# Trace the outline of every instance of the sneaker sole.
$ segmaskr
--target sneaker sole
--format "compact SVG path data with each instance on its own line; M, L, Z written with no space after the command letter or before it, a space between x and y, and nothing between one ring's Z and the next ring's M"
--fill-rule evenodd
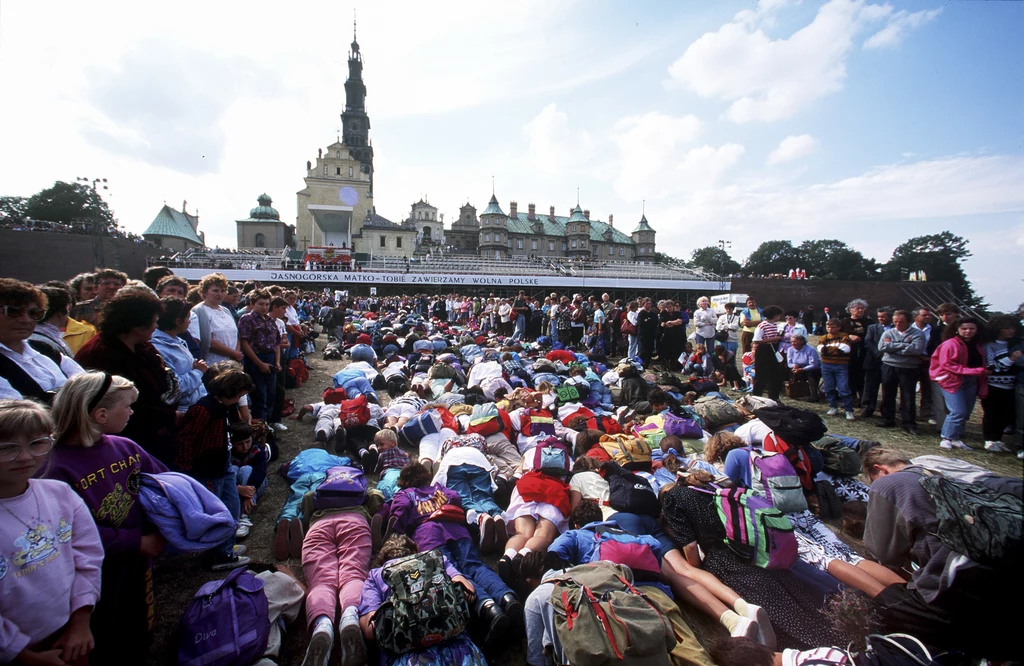
M302 547L304 536L304 532L301 519L294 518L289 521L288 537L289 551L289 555L293 558L301 560L302 554Z
M333 645L332 637L323 632L314 632L307 649L306 654L301 666L328 666L329 660Z
M216 572L233 570L239 568L245 567L250 563L251 559L245 556L239 556L234 560L227 562L218 563L211 566L211 570Z
M482 524L480 530L480 554L487 555L494 552L495 542L495 525L493 519L487 519Z
M759 630L759 639L764 645L770 649L775 650L777 640L768 615L764 608L758 607L756 611L748 617L757 623Z
M278 521L276 528L273 551L276 560L281 561L288 559L289 553L289 522L286 518Z
M366 662L366 648L362 636L358 627L354 625L344 627L341 631L340 639L342 652L342 666L363 666Z

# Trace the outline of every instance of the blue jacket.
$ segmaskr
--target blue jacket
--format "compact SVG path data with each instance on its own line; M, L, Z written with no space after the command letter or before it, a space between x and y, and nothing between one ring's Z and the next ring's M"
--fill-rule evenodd
M171 547L182 552L200 552L212 549L233 535L236 522L223 502L198 481L184 474L173 472L157 474L142 473L139 493L139 497L149 521L153 523Z
M208 393L202 381L203 373L193 367L195 359L186 342L180 338L172 337L162 331L158 330L152 334L151 342L169 367L173 370L178 380L181 394L177 407L178 411L185 411Z
M597 529L603 527L609 527L617 530L621 529L615 521L613 516L609 521L590 523L579 529L566 531L557 537L548 550L573 565L588 563L595 560L596 541L595 534ZM629 543L640 543L648 546L660 562L664 554L660 542L651 535L616 534L612 538L617 541Z

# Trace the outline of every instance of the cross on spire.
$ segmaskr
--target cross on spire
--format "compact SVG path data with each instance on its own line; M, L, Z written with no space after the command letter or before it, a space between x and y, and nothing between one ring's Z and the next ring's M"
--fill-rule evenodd
M356 41L357 29L357 23L356 10L357 9L353 8L353 40Z

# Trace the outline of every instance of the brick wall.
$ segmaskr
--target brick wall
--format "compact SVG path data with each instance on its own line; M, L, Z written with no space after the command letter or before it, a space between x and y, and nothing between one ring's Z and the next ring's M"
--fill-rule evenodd
M731 292L752 295L757 299L759 306L778 305L786 309L798 309L811 305L819 312L827 305L833 310L838 307L844 309L847 302L860 297L869 303L869 309L883 306L910 309L918 306L913 299L902 291L901 285L915 285L919 283L896 282L767 279L751 279L741 278L732 280ZM948 286L948 283L930 282L931 286Z

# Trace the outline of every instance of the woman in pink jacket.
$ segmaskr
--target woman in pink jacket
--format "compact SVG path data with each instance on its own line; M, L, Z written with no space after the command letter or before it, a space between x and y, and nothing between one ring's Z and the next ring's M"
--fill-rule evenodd
M977 397L986 398L988 391L986 377L985 356L982 348L980 336L981 327L976 319L967 317L949 323L945 332L946 339L940 344L931 358L930 378L939 384L949 414L942 427L940 447L944 449L970 449L962 440L966 425L974 406Z

